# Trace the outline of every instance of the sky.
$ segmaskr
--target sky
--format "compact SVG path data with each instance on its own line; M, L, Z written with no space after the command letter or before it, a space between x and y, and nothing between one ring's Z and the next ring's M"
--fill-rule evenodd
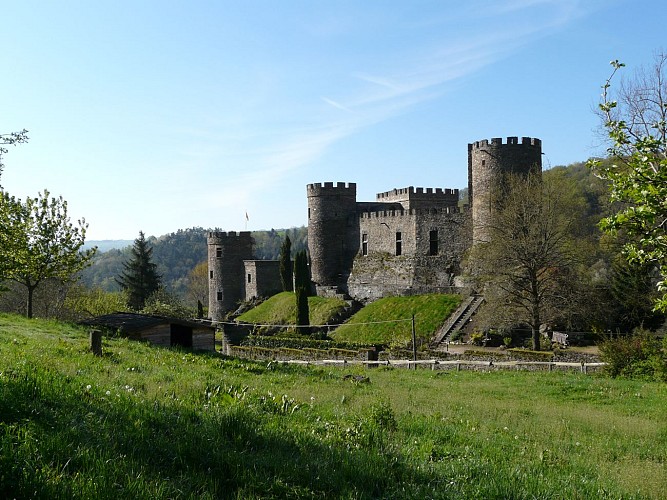
M573 163L605 154L595 110L613 59L625 62L628 77L638 66L650 67L656 52L667 49L664 27L667 11L665 0L402 0L105 1L18 1L0 5L0 134L28 128L30 142L9 149L0 183L7 192L24 199L45 189L66 199L71 220L86 219L88 240L135 239L140 231L153 237L192 227L217 228L227 231L275 229L306 225L306 184L317 182L357 182L357 201L373 201L376 193L409 186L453 188L467 187L467 143L494 137L524 136L542 139L545 168Z

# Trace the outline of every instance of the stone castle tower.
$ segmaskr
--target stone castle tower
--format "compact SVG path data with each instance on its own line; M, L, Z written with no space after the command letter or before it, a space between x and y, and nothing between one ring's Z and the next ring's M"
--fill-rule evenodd
M240 300L245 300L245 260L252 259L252 248L253 244L250 231L240 232L229 231L231 232L209 232L207 240L208 246L209 292L209 316L216 320L222 319L225 313L235 308Z
M517 137L508 137L506 144L499 138L478 141L468 145L468 169L469 197L472 210L472 244L488 241L488 228L493 212L493 192L500 184L504 175L510 173L518 173L526 175L532 171L541 172L542 166L541 139L522 137L520 143Z
M326 182L307 185L308 217L308 245L310 256L310 268L312 280L320 286L335 287L345 281L352 266L352 262L358 251L359 224L357 215L356 188L356 183L338 183Z

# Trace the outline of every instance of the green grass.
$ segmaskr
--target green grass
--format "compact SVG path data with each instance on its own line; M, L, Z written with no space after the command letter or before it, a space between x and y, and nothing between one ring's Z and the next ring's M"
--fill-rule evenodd
M294 325L296 317L296 307L295 296L293 292L283 292L271 297L254 308L244 313L237 318L239 321L259 324L282 325ZM341 299L318 297L308 297L309 311L309 319L311 325L322 325L326 323L343 309L347 304Z
M0 498L516 498L663 498L667 487L667 385L561 372L432 372L428 370L312 368L234 360L215 355L156 348L123 339L104 339L104 357L96 358L89 353L86 332L67 325L0 315ZM342 378L348 373L368 375L370 383L358 383Z
M460 304L461 298L457 295L430 294L424 295L404 297L387 297L371 303L358 312L343 325L335 330L331 335L335 340L368 343L390 343L405 344L411 340L411 316L415 314L415 324L416 336L420 339L427 341L433 336L438 327L442 325L446 319ZM383 323L390 320L404 320L399 322ZM374 324L360 325L358 323L372 323L379 322Z

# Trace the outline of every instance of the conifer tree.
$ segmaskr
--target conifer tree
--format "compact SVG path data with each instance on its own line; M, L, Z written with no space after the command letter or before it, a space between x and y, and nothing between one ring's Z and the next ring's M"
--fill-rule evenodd
M128 306L134 310L142 310L149 296L159 289L161 281L161 277L157 272L157 265L151 262L152 250L145 238L143 231L140 231L139 236L134 242L131 252L131 258L122 264L124 269L116 281L121 287L128 292Z
M292 273L291 250L291 241L288 235L286 235L280 250L279 265L279 269L282 287L283 291L292 291L293 289Z
M309 283L308 271L306 251L300 251L295 255L294 266L294 277L296 304L296 326L303 327L298 329L300 333L308 333L308 328L302 328L309 326L309 305L308 307Z

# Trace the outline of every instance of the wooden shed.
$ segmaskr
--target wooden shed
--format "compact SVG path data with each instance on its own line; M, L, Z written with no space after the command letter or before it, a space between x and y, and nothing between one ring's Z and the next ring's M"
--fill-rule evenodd
M168 347L177 346L199 350L215 351L215 328L207 324L179 319L125 312L119 312L97 317L80 323L84 325L113 330L128 338L147 341L154 345Z

